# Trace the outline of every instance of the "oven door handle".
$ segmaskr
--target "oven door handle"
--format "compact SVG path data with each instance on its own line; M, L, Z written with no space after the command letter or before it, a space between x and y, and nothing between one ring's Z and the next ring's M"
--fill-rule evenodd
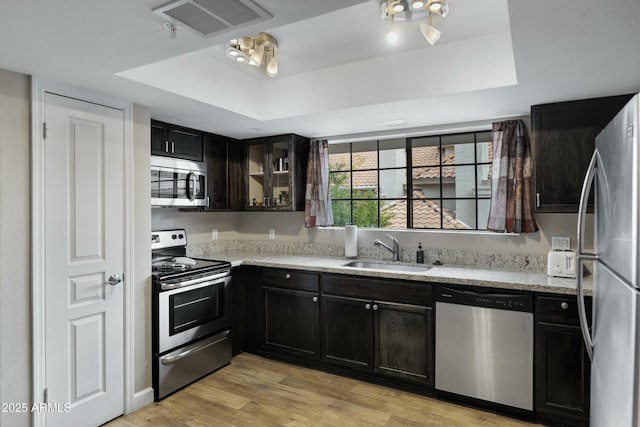
M213 285L214 284L222 282L227 277L229 277L229 271L225 270L224 272L219 274L202 277L190 280L183 281L175 283L160 283L160 289L163 291L172 290L194 285L197 284L211 281Z
M176 355L164 356L159 359L162 364L172 364L192 354L219 343L228 339L229 331L226 331L222 337L212 342L203 345L199 345L188 348Z

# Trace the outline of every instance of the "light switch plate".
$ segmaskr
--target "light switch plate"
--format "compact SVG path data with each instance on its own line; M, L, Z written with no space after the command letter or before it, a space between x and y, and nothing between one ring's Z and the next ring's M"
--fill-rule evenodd
M569 251L570 249L570 237L564 237L552 236L552 250L557 251Z
M275 238L275 229L269 229L269 239L271 240L275 240L276 236Z

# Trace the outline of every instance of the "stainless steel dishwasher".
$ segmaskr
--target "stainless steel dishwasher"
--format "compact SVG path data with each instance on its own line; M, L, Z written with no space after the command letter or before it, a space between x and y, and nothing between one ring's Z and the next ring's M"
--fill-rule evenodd
M533 409L533 294L526 292L499 290L487 288L446 286L438 286L436 292L436 308L435 385L437 390L529 411Z

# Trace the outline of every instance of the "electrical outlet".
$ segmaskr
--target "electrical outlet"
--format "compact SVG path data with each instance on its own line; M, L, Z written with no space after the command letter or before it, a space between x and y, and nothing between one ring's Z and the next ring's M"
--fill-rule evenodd
M275 240L276 237L275 233L275 229L269 229L269 239L271 240Z
M211 234L211 239L213 240L217 240L218 238L218 230L216 229L212 229Z

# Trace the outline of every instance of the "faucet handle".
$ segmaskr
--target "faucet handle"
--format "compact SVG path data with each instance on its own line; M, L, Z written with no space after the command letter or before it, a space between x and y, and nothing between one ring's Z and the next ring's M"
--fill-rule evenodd
M393 236L389 234L385 233L385 236L389 237L391 240L397 243L398 243L398 242L397 238L396 238Z

